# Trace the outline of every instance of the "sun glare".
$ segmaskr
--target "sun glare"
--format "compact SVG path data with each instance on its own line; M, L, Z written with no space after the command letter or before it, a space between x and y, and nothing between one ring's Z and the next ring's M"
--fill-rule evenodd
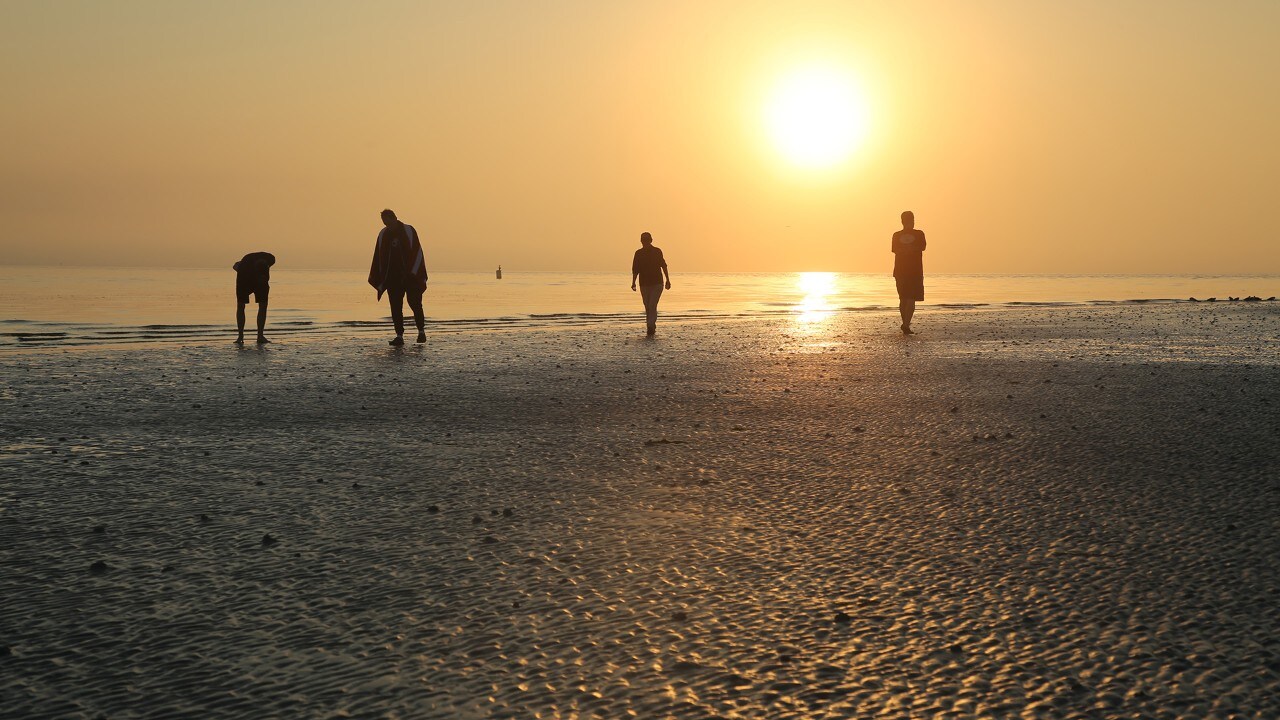
M851 78L831 68L809 68L785 76L778 84L768 102L766 117L768 131L778 150L791 162L804 167L819 168L832 166L845 160L863 139L867 123L866 107Z
M797 288L806 294L797 306L798 313L797 320L803 325L811 324L825 320L835 311L829 301L829 296L835 292L836 287L836 274L829 272L801 272L797 279Z

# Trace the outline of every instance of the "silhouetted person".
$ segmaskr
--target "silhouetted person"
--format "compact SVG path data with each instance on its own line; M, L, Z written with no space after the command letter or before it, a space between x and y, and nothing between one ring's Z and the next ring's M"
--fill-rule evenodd
M636 251L633 260L632 272L633 278L631 288L634 292L637 288L637 280L645 309L648 336L653 336L656 331L657 306L664 288L663 277L665 273L665 288L669 290L671 286L668 268L661 250L652 244L653 240L649 231L641 234L642 248Z
M270 268L276 261L275 255L265 252L248 253L239 261L232 265L237 274L236 283L237 309L236 314L238 335L235 343L244 344L245 309L251 293L258 305L257 320L257 344L264 344L270 342L263 336L268 306Z
M392 210L384 209L380 214L385 227L379 232L372 261L368 282L376 289L380 300L384 291L388 295L396 336L389 344L399 346L404 344L403 303L406 297L413 312L418 334L416 343L426 343L424 325L425 321L422 300L428 279L422 247L416 229L400 221Z
M895 255L894 274L900 303L901 327L903 334L914 334L911 325L916 303L924 301L924 291L922 254L926 247L926 238L924 232L914 228L914 214L910 211L906 211L901 214L903 229L893 234L891 248Z

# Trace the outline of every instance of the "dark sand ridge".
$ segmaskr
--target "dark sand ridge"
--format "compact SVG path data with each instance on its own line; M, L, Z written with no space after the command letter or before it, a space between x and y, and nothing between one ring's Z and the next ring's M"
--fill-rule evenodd
M894 313L847 314L807 331L781 318L661 326L658 342L645 342L636 328L454 334L402 352L360 342L285 342L266 348L200 347L1 354L4 445L0 456L0 706L16 717L712 717L1278 717L1280 708L1280 375L1276 352L1280 313L1274 306L1221 304L922 312L915 339L894 335Z

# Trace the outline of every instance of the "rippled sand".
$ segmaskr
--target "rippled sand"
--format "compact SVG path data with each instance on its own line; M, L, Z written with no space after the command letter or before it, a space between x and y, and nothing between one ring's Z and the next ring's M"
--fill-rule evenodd
M1277 718L1280 707L1280 305L1220 304L921 312L917 338L898 337L890 313L841 313L804 326L785 318L673 324L645 342L640 324L577 330L455 333L397 352L370 339L290 341L260 349L220 345L0 354L0 408L0 714L9 717L777 718L920 717Z

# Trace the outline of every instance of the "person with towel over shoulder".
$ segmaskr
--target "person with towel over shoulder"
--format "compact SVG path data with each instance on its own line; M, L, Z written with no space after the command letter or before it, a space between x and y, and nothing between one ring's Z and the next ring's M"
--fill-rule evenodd
M404 329L403 303L406 298L413 313L418 332L416 343L426 343L425 322L422 299L428 280L423 251L417 232L412 226L400 221L392 210L386 208L380 213L384 227L379 233L375 247L368 282L376 289L379 301L385 291L388 296L396 337L388 343L393 346L402 346Z

